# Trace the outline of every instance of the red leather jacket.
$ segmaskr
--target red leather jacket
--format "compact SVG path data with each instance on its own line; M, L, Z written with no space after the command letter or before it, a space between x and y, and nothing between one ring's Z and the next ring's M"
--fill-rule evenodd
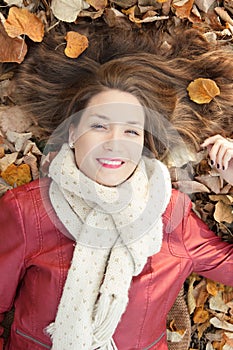
M0 201L0 312L2 319L5 312L15 306L15 316L7 349L14 350L35 350L50 349L51 343L50 339L43 329L55 319L57 308L72 256L74 242L62 233L64 229L61 223L54 224L55 213L49 202L47 192L50 180L44 179L40 184L36 181L22 187L7 192ZM166 337L166 317L177 296L185 280L192 271L207 277L233 286L233 246L223 242L210 231L206 226L191 210L190 198L174 189L170 203L163 217L164 221L164 235L162 248L159 253L149 258L141 274L133 279L129 294L129 303L113 337L119 350L141 350L152 349L167 350Z

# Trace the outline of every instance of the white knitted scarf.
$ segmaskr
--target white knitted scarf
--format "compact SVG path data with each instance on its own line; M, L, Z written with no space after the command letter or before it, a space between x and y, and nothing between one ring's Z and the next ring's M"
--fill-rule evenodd
M99 349L103 350L118 349L112 337L128 302L128 292L132 278L141 272L148 258L160 251L162 240L162 216L168 204L171 194L171 183L168 170L162 163L157 160L143 157L132 176L128 180L116 187L109 187L98 184L83 174L76 166L73 152L65 143L50 165L49 175L52 179L50 190L50 196L51 202L59 218L76 242L71 263L54 323L50 324L46 329L52 338L52 350L90 350Z

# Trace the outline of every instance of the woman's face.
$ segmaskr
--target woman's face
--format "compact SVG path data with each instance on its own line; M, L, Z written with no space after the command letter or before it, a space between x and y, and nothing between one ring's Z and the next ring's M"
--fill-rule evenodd
M75 158L78 168L87 176L98 183L107 186L116 186L128 179L134 171L141 157L144 141L144 126L145 118L143 108L136 97L129 93L112 89L100 93L92 97L82 115L78 126L71 125L69 137L69 141L74 143Z

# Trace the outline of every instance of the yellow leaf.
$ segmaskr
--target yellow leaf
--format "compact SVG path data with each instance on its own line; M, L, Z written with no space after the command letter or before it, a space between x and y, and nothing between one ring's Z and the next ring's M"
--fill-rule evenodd
M32 179L31 177L30 166L26 164L22 164L18 166L14 165L16 164L12 164L8 166L6 170L1 173L1 177L10 185L13 186L13 187L22 185L31 181Z
M44 26L41 20L37 16L25 9L15 7L11 7L9 11L8 17L4 24L5 29L7 33L11 38L15 38L23 34L27 35L32 41L37 42L42 42L44 35Z
M67 57L73 58L77 58L81 53L85 51L88 46L88 38L84 35L82 35L77 32L73 31L68 31L65 37L65 38L67 42L67 45L64 52Z
M220 90L217 85L213 80L209 79L202 78L198 78L193 81L188 85L187 90L189 94L190 99L196 103L199 104L203 104L211 102L212 99L218 95L220 95Z

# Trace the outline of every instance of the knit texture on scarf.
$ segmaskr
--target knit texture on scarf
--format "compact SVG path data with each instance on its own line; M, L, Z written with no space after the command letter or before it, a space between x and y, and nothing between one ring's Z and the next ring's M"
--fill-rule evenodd
M49 195L53 206L59 218L76 242L72 259L58 309L55 321L47 327L47 331L51 335L53 344L52 350L90 350L99 349L103 350L118 349L112 337L128 302L128 292L132 278L141 272L149 257L160 251L162 242L162 216L169 202L171 194L171 183L168 170L162 163L157 160L143 157L132 176L127 181L116 187L109 187L98 184L83 174L76 166L73 152L65 143L50 165L49 175L52 179Z

